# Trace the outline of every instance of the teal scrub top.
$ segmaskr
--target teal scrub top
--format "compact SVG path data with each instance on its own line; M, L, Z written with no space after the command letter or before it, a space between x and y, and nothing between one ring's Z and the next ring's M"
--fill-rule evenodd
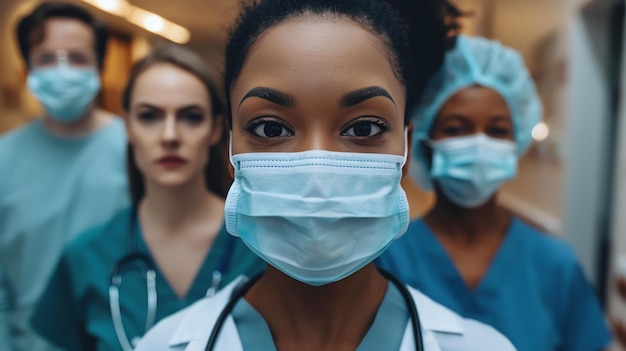
M593 289L586 279L572 249L562 241L534 229L517 219L513 219L509 229L485 276L474 290L467 286L447 252L427 225L421 220L413 221L404 236L397 239L379 259L377 265L393 273L410 285L418 289L436 301L465 317L475 319L492 326L509 338L519 351L600 351L610 344L612 337Z
M127 141L123 122L118 117L101 128L87 135L76 137L58 137L48 131L41 120L37 120L0 137L0 350L53 350L30 329L29 319L65 246L80 233L107 220L117 212L127 207L129 202L125 160Z
M127 239L131 214L130 208L120 212L106 224L96 227L81 235L67 247L31 320L34 329L52 343L70 351L95 350L121 350L114 328L109 306L109 274L113 265L127 254ZM253 276L264 270L266 264L255 255L237 238L231 236L222 228L199 271L187 295L181 299L175 293L159 270L153 259L152 261L156 268L156 287L158 299L156 317L157 321L183 308L204 297L212 284L212 276L225 254L229 241L235 239L232 252L227 263L227 270L224 271L220 288L241 275ZM124 327L129 339L144 336L147 311L147 295L145 274L137 269L124 274L120 291L120 306ZM149 250L141 235L137 235L137 251L146 255L152 260Z
M400 349L409 319L408 307L399 290L394 284L389 283L387 291L377 312L373 323L358 347L356 351L392 351ZM262 316L244 299L240 299L234 307L232 314L244 350L277 351L269 327Z

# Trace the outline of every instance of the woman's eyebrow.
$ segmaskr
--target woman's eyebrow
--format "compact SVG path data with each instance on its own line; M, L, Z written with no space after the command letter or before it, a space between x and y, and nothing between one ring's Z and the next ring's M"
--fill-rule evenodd
M395 102L388 91L382 87L376 86L371 86L360 89L347 93L339 100L340 106L347 108L358 104L366 100L376 97L380 96L385 97L392 101L395 107Z
M506 115L495 115L490 118L490 121L495 122L501 122L499 121L506 122L511 122L511 117Z
M162 109L162 108L156 105L154 105L150 103L144 102L142 102L135 105L135 108L144 108L156 110L161 111Z
M179 111L184 111L197 110L204 111L204 108L201 106L197 104L191 104L193 105L189 105L178 108Z
M255 87L246 93L240 102L239 106L247 99L253 97L264 99L281 106L286 107L291 107L295 106L295 98L291 95L279 91L271 88L263 87Z

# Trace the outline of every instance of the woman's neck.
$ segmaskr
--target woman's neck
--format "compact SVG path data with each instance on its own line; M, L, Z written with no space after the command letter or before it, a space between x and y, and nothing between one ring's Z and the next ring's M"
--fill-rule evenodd
M376 269L372 263L357 272L338 282L318 287L307 285L291 278L269 265L265 274L246 296L246 300L265 318L272 332L277 349L319 350L356 349L371 326L386 292L388 284L386 280Z
M190 181L177 187L166 187L147 180L145 196L139 207L139 215L142 221L149 221L167 233L175 233L186 227L194 227L208 221L218 223L220 227L223 217L224 203L222 199L208 190L205 185L203 175L202 173Z
M506 232L512 215L505 209L498 205L495 196L479 207L473 208L465 208L456 204L448 199L439 191L435 205L431 210L424 218L425 223L437 234L443 234L451 239L469 243L480 241L492 238L494 235L500 237Z

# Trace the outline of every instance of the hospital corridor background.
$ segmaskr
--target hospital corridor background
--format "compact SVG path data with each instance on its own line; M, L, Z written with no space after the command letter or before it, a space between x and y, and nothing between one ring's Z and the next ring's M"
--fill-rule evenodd
M563 240L572 248L585 275L593 287L607 320L626 322L626 301L618 295L617 278L626 274L626 0L453 0L466 15L461 19L462 35L488 37L520 52L535 84L543 106L542 121L532 129L533 144L519 161L517 177L505 183L496 200L529 225L546 234ZM95 100L103 109L119 117L125 114L122 97L134 63L165 43L181 45L199 55L212 72L221 72L224 63L222 54L230 28L238 17L240 0L65 0L82 7L109 27L106 54L101 73L101 89ZM44 110L27 85L28 70L21 56L15 33L19 20L33 11L43 1L35 0L0 0L0 138L40 118ZM420 218L435 204L435 194L405 180L403 184L411 199L411 218ZM12 212L3 213L3 176L14 171L0 162L0 255L8 254L3 245L11 240L2 229ZM0 351L4 351L2 344L3 329L9 322L8 312L16 296L3 297L0 288ZM24 178L24 183L51 177L42 165L40 172ZM13 267L3 265L0 256L0 287ZM117 205L109 194L102 194L101 202L111 201L111 207L123 208L126 200ZM220 286L219 269L206 279ZM43 165L52 161L45 156L29 155ZM0 154L20 154L21 149L0 150ZM49 246L42 240L40 249L43 258ZM224 268L231 256L226 256L216 264ZM251 264L257 264L257 260L237 251ZM40 255L32 255L29 265L36 265ZM46 281L52 273L54 265L45 269ZM615 341L610 350L626 350ZM126 155L125 145L119 144L119 155ZM94 178L107 176L94 170ZM47 204L39 204L37 211L43 211ZM96 225L108 217L92 220ZM228 251L233 246L223 239ZM57 243L49 247L63 246L67 243ZM28 275L26 267L19 274Z

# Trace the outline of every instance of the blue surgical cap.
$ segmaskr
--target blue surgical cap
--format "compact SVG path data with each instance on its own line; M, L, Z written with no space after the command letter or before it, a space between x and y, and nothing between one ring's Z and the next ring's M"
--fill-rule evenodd
M532 143L532 130L542 117L542 106L534 82L527 69L521 56L518 52L495 41L477 37L458 36L455 48L447 53L442 68L430 81L418 105L411 115L414 128L413 137L413 159L411 173L425 189L432 189L427 157L421 141L428 139L436 118L443 105L457 92L470 86L477 85L493 89L503 97L509 108L511 115L518 155L523 154Z

